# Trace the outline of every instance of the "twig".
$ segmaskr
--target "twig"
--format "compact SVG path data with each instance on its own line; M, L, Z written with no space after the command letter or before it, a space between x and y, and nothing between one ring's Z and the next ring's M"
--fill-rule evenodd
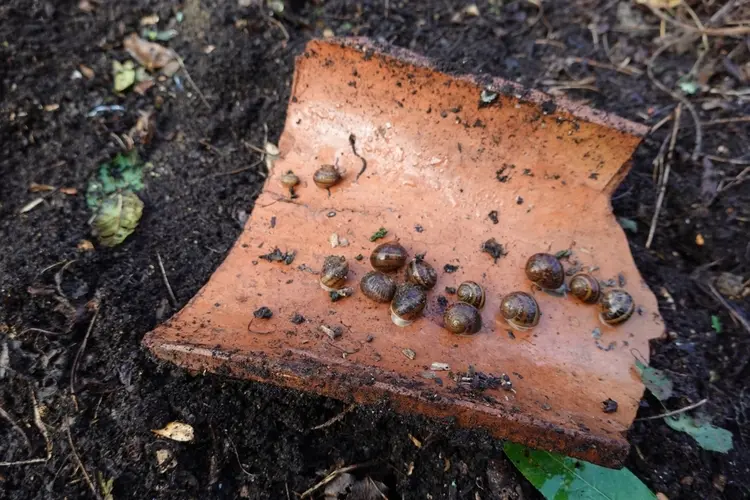
M668 23L694 34L713 36L726 36L730 37L741 36L750 33L750 26L745 26L718 28L706 28L700 29L675 19L665 14L659 10L647 5L647 6L655 16Z
M287 500L290 500L289 488L288 487L288 482L285 481L285 488L286 492Z
M33 405L34 422L37 427L45 440L46 448L46 460L49 460L51 458L52 452L53 447L51 442L45 425L41 418L41 414L39 408L34 392L31 389L31 397Z
M655 86L664 92L668 94L681 103L688 109L695 123L695 145L691 157L694 161L700 156L702 149L702 128L699 116L694 106L684 97L676 93L654 77L653 70L653 64L658 57L669 48L677 43L679 38L668 43L657 49L648 61L646 67L648 76Z
M701 156L709 159L716 162L720 162L727 163L735 165L750 165L750 159L728 158L714 155L706 154L702 154Z
M65 425L68 441L71 448L71 452L76 461L77 465L81 470L86 481L95 498L99 499L99 495L90 478L75 448L70 431L70 427L69 422Z
M41 333L49 335L58 336L63 335L62 333L46 330L38 328L27 328L22 331L21 331L19 335L22 335L26 333L31 332Z
M647 417L637 418L633 421L643 421L659 419L683 413L699 407L703 405L708 402L708 398L704 398L704 399L698 402L682 408L676 410L661 414Z
M75 390L76 374L79 363L86 346L87 342L99 313L100 307L97 302L95 307L95 311L81 345L77 352L71 369L70 380L70 388L71 396L76 407L76 410L78 410L77 400L75 396Z
M659 216L665 195L672 163L674 150L680 125L681 113L681 103L675 108L673 127L667 155L666 167L660 183L658 196L654 213L651 221L651 225L645 245L646 248L650 248L656 229Z
M643 74L643 71L637 68L621 67L586 58L572 56L565 59L566 63L570 64L571 62L575 62L618 72L631 76L638 76Z
M31 444L26 434L23 430L4 409L0 406L0 417L3 417L11 426L21 437L25 444L28 450L31 448Z
M742 171L733 179L724 185L720 186L718 190L719 193L736 186L746 181L750 180L750 166Z
M34 458L36 459L23 460L19 461L7 462L0 462L0 467L4 467L22 465L26 465L42 463L46 462L48 460L45 458Z
M232 446L236 458L239 466L244 473L248 476L252 478L256 477L256 475L249 472L245 469L241 461L236 447L233 441L227 434L227 438Z
M742 325L749 334L750 332L750 322L728 302L724 298L715 288L712 284L708 283L707 285L711 292L714 296L729 312L732 317L742 324Z
M664 125L672 119L673 115L670 113L661 120L651 127L649 131L649 135L652 134L658 130Z
M222 172L211 174L201 178L195 180L193 183L200 182L206 179L224 176L228 176L237 174L254 168L263 162L263 160L259 160L254 163L246 167L239 168L228 172ZM264 179L267 175L263 172L258 172Z
M340 413L330 419L322 424L311 428L311 430L319 430L330 426L344 418L344 416L356 408L356 403L353 403L346 408Z
M159 266L162 276L163 280L168 292L172 305L175 309L177 305L177 301L169 281L164 267L162 259L158 251L156 253Z
M367 478L370 482L372 485L380 495L383 500L388 500L388 497L382 492L373 479L369 476Z
M288 32L281 22L274 18L269 16L268 18L271 23L272 24L280 29L285 39L285 42L288 42L290 40L290 36Z
M204 105L209 109L211 109L210 105L201 91L195 83L189 73L186 67L182 58L178 55L176 59L181 67L185 73L185 76L187 80L199 96Z
M373 461L344 467L335 470L329 474L321 481L304 492L300 496L301 499L312 495L316 491L327 484L334 480L338 475L362 468L370 466L376 462Z
M740 117L733 117L727 118L717 119L706 121L701 124L704 126L709 126L721 124L733 123L746 122L750 122L750 116L742 116Z

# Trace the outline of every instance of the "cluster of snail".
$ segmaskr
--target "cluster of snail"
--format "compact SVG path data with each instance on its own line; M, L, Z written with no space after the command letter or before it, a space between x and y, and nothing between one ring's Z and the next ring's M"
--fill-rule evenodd
M313 174L313 180L316 185L323 189L328 189L339 183L342 178L342 173L335 165L323 165ZM290 190L293 195L294 189L300 182L299 177L291 170L289 170L283 174L280 179L282 185Z
M374 249L370 257L370 263L374 270L365 274L360 281L360 289L364 295L375 302L390 303L391 320L400 328L409 325L422 314L427 302L426 291L434 287L437 282L437 271L419 254L406 265L405 282L398 284L392 274L405 266L408 257L406 249L396 241L381 244ZM526 263L525 272L530 281L543 290L551 292L569 291L576 298L586 304L598 304L600 309L599 319L607 325L617 325L631 317L635 309L633 298L627 291L620 289L602 291L599 281L589 274L577 273L570 280L569 285L565 285L565 271L558 258L550 254L539 253L531 256ZM443 316L444 327L454 334L472 334L478 332L482 325L480 310L485 302L486 294L481 285L471 280L460 284L456 291L458 301L445 309ZM530 293L515 291L503 296L500 306L500 314L510 326L521 331L531 329L538 324L541 314L537 301ZM332 255L325 258L320 277L320 287L329 292L338 292L345 288L349 267L345 257Z
M635 304L631 295L623 289L614 289L602 291L599 281L588 273L577 273L571 278L567 288L574 297L586 304L598 304L600 311L599 317L602 322L608 325L616 325L624 322L631 317L635 309ZM539 253L531 256L526 263L525 271L528 278L543 290L552 292L565 291L565 271L558 258L553 255L545 253ZM503 299L501 306L501 313L512 326L534 326L538 323L539 315L539 309L538 305L531 295L520 292L514 292L518 295L513 304L505 302L512 294Z

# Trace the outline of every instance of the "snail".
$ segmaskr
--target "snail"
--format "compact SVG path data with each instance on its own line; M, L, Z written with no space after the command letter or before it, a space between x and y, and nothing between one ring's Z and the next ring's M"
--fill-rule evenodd
M398 285L390 307L392 322L398 326L403 327L410 325L422 312L425 307L427 300L426 293L422 287L409 283L405 283Z
M526 263L525 271L528 278L534 283L545 290L559 290L564 284L565 273L562 265L556 257L550 254L542 253L538 253L531 256Z
M365 296L377 302L386 303L391 301L396 291L396 283L391 277L381 272L375 271L371 271L364 275L360 282L360 288Z
M513 292L502 298L500 309L501 314L510 326L522 331L532 328L538 324L540 313L540 309L534 297L527 293L523 292Z
M342 177L340 171L333 165L323 165L314 173L313 180L317 186L324 189L328 189L339 183Z
M437 274L433 266L426 262L421 258L418 257L409 262L406 271L406 280L414 284L421 286L426 289L430 289L434 287L437 281Z
M594 304L598 302L601 294L600 285L597 279L588 274L580 273L573 276L570 281L569 286L571 294L586 304Z
M384 243L376 247L371 254L370 259L370 263L375 270L386 272L391 272L397 270L403 266L406 261L407 255L405 248L395 241Z
M467 281L460 284L456 292L459 301L473 306L478 309L482 308L485 302L485 293L482 287L478 283L471 281Z
M467 303L459 302L453 304L446 309L443 316L444 325L447 330L456 334L473 334L479 331L482 323L481 316L477 308Z
M329 292L331 292L342 288L346 281L349 268L345 257L332 255L325 258L323 266L320 275L320 284L323 289Z
M281 176L280 181L283 186L287 188L291 189L298 185L300 181L298 177L292 170L289 170Z
M610 325L616 325L622 323L631 317L635 309L634 301L632 297L627 291L620 289L614 289L606 291L602 294L600 302L600 320L604 323Z

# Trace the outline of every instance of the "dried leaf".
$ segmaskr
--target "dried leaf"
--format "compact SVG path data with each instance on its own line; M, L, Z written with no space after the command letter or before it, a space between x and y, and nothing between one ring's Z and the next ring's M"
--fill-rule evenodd
M33 193L39 192L43 192L52 191L55 189L55 186L42 184L32 183L31 183L29 187L29 191Z
M149 26L158 24L158 23L160 19L158 15L159 14L153 14L142 17L140 20L140 25L143 26Z
M94 78L95 74L94 70L80 63L79 68L79 69L81 73L86 79L90 80Z
M139 222L142 215L143 203L134 193L128 191L122 194L118 193L112 195L104 200L92 222L94 233L102 245L112 247L121 244L129 235L133 233Z
M159 44L147 41L141 38L137 34L133 33L127 36L123 42L123 46L133 59L143 66L150 70L162 68L172 61L177 60L177 54L172 50Z
M160 429L152 430L153 433L161 437L180 442L191 442L194 438L194 430L191 425L180 422L174 421L167 424L164 428Z

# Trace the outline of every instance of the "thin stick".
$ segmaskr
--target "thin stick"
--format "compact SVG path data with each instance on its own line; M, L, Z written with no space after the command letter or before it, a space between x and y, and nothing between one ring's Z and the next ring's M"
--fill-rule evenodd
M380 495L383 500L388 500L388 498L380 489L374 481L370 476L367 476L367 478Z
M83 340L75 356L70 375L70 388L71 396L76 407L76 410L78 410L77 400L75 396L75 385L77 368L86 346L87 342L99 313L100 309L99 305L97 303L96 309Z
M706 28L700 29L677 20L648 5L647 6L655 16L666 22L691 33L712 36L726 36L730 37L741 36L750 33L750 26L745 26L718 28Z
M704 126L709 126L721 124L733 123L746 122L750 122L750 116L742 116L740 117L733 117L727 118L717 119L706 121L701 124Z
M658 122L649 130L649 134L652 134L658 130L664 125L672 119L672 113L670 113L661 120Z
M34 420L35 424L43 436L45 440L46 446L46 454L47 452L46 460L49 460L51 458L52 452L53 447L48 434L46 427L41 418L41 415L37 401L33 389L31 392L31 397L33 405Z
M20 461L8 462L0 462L0 467L4 467L20 465L26 465L42 463L46 462L48 460L45 458L36 458L34 459L24 460Z
M23 335L25 333L32 332L41 333L49 335L58 336L63 335L62 333L46 330L38 328L27 328L22 331L19 335Z
M353 403L346 408L340 413L330 419L322 424L311 428L311 430L319 430L330 426L344 418L344 416L356 408L356 403Z
M227 172L221 172L212 174L193 181L194 183L202 181L206 179L224 176L228 176L237 174L245 171L250 170L261 164L264 160L259 160L254 163L246 167L244 167ZM258 174L265 178L267 174L259 171Z
M664 45L655 51L647 63L647 74L649 78L657 88L668 94L681 103L687 108L691 115L695 124L695 146L691 158L695 160L700 156L702 149L702 128L699 116L694 106L684 97L676 93L654 77L653 70L653 65L656 59L666 50L677 43L681 39L677 39Z
M675 116L673 124L673 128L667 158L666 167L660 185L655 209L645 247L649 249L654 237L657 225L658 219L661 209L666 191L673 158L673 154L680 125L682 104L679 104L675 110Z
M750 165L750 160L746 160L733 158L728 158L714 155L706 154L702 154L702 156L716 162L720 162L727 163L735 165Z
M566 63L577 62L577 63L586 64L591 66L618 72L631 76L643 75L643 71L637 68L621 67L586 58L572 56L565 59Z
M329 474L321 481L312 487L301 494L299 498L305 498L312 495L316 491L327 484L334 480L338 475L362 468L367 467L376 462L372 461L367 463L357 464L341 468L335 470Z
M178 63L185 73L185 77L196 92L203 103L208 109L212 109L210 105L201 91L195 83L189 73L186 67L182 58L178 54L177 59Z
M285 482L285 488L286 492L287 500L290 500L290 496L289 491L288 484L289 483Z
M643 421L659 419L683 413L692 410L701 406L708 402L708 398L704 398L703 400L680 409L657 415L647 417L637 418L633 421Z
M68 440L71 450L72 454L76 461L77 465L81 470L86 481L95 498L99 499L99 495L90 478L75 448L70 431L69 423L66 423L65 427Z
M11 426L21 437L25 444L28 450L31 448L31 444L27 436L23 430L4 409L0 406L0 417L3 417Z
M160 270L162 275L163 280L166 287L173 307L177 307L177 301L169 281L164 267L162 259L158 251L156 253Z
M729 303L728 303L714 287L710 282L707 286L715 297L730 313L732 317L741 323L748 333L750 333L750 322Z
M236 447L234 443L231 438L227 435L227 437L229 440L234 452L239 466L244 473L248 476L252 478L256 476L245 469L241 461Z

